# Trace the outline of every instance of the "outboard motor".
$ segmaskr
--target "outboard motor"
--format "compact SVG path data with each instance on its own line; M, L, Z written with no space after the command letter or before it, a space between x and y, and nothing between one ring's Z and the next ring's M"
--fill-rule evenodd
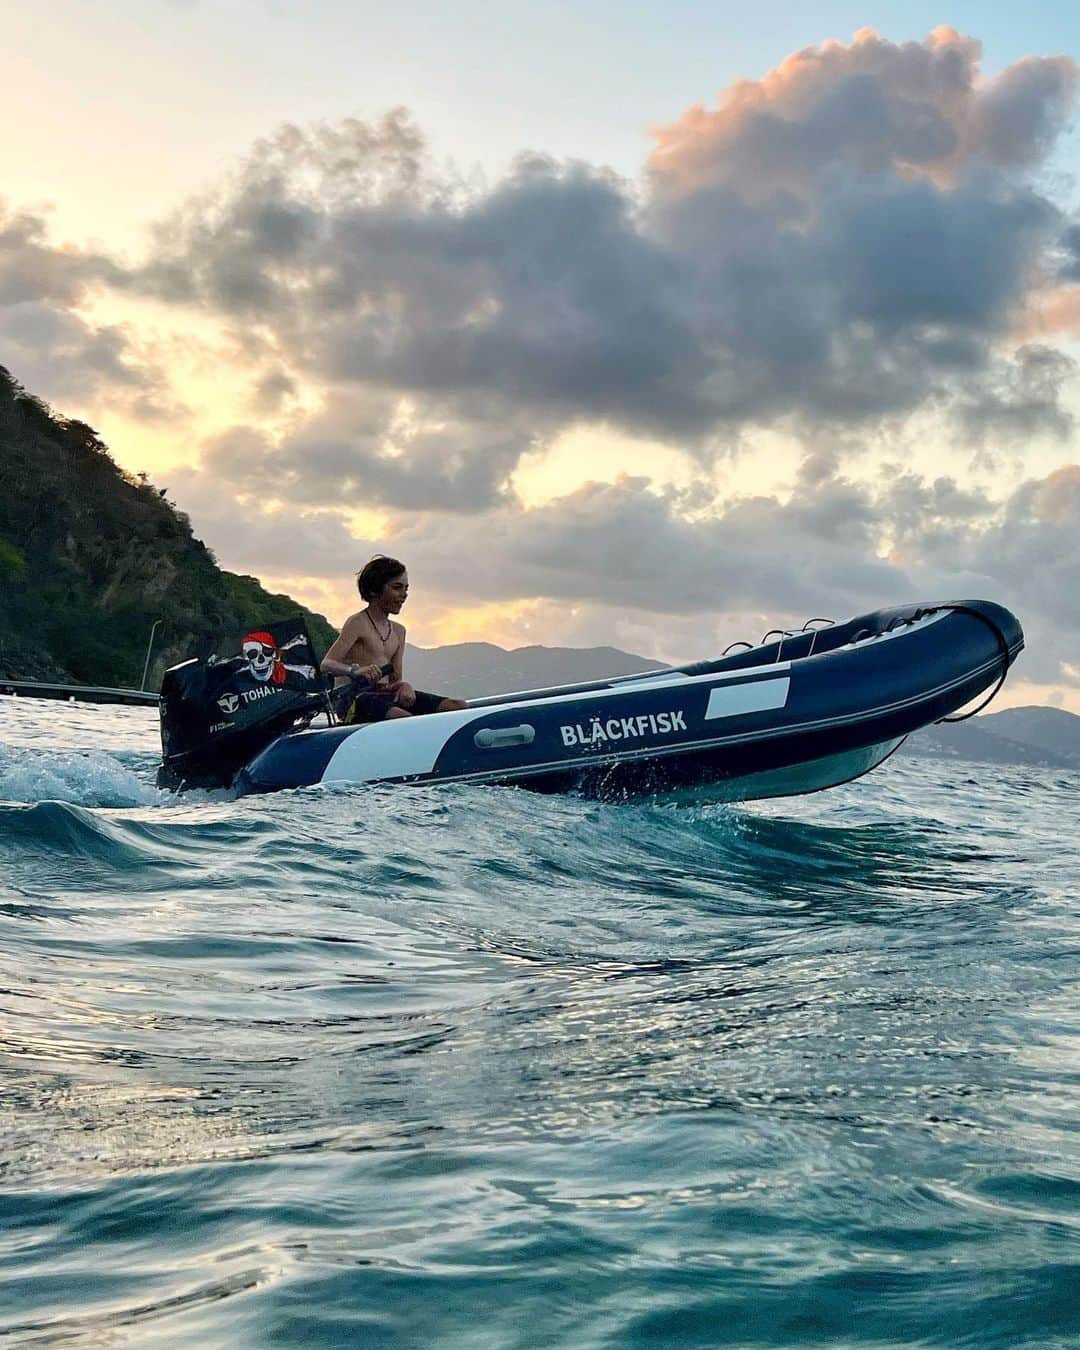
M246 634L239 642L230 644L225 655L189 660L168 670L162 684L160 705L162 760L157 779L158 786L174 790L228 787L245 764L275 738L315 714L328 711L326 677L321 676L304 620L298 617L280 621Z

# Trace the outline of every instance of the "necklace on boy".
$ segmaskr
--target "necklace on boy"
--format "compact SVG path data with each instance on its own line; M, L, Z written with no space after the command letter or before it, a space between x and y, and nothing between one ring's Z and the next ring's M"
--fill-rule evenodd
M384 643L388 641L392 632L392 623L388 619L387 630L384 636L380 631L372 616L369 608L365 612L376 634L380 639Z

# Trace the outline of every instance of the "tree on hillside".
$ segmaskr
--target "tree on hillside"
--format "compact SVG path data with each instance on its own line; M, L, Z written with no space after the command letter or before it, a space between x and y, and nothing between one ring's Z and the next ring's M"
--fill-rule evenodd
M193 535L190 522L144 475L132 476L119 469L99 434L86 423L58 415L0 366L0 639L0 676L66 679L96 684L133 686L139 682L152 625L163 618L150 680L154 688L166 666L230 636L290 614L303 613L319 651L331 643L335 632L323 616L308 611L287 596L267 593L255 578L222 571L210 550Z

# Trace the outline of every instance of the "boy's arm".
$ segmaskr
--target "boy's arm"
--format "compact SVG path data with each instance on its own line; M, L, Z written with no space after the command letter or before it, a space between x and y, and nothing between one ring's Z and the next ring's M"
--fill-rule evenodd
M403 626L397 625L400 631L400 641L393 658L394 671L393 680L393 686L396 691L396 701L400 707L407 709L413 706L415 699L415 691L403 678L403 658L405 646L405 630Z
M378 665L349 663L345 659L356 645L361 631L359 621L359 616L355 615L347 619L339 635L328 650L321 663L320 668L323 673L344 676L363 676L373 685L382 677Z

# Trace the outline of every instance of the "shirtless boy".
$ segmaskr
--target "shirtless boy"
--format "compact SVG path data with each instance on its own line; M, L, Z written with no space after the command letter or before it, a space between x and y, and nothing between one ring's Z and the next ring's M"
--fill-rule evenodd
M377 555L366 564L356 579L361 598L367 601L366 608L348 618L320 665L324 673L340 677L336 687L341 688L350 679L361 678L370 682L370 690L359 692L344 720L352 722L370 722L466 708L466 704L461 700L415 690L402 677L406 631L403 625L390 617L400 612L408 596L409 584L406 568L399 560ZM393 669L392 675L383 675L382 667L389 664Z

